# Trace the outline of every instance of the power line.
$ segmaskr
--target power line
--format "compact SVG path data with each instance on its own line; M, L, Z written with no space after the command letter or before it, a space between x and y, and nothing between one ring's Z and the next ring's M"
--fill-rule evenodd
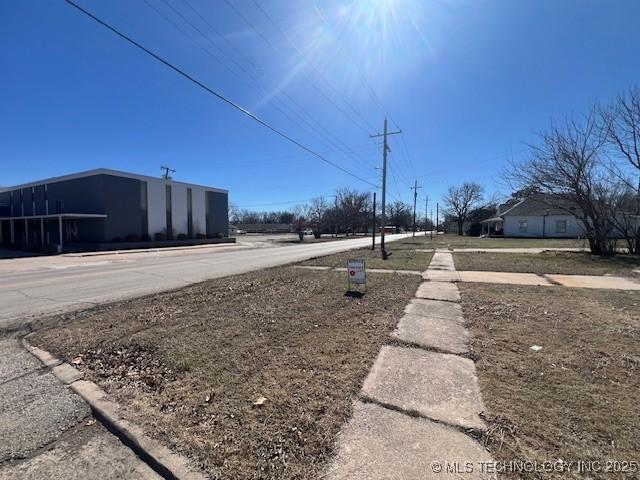
M359 180L372 186L377 187L376 185L334 163L303 144L299 142L280 130L272 126L246 109L219 93L213 90L187 73L134 40L83 8L71 0L64 0L64 1L131 44L190 81L225 103L286 140L311 154L322 161L347 174Z
M363 126L357 122L347 113L338 106L331 98L327 96L319 89L317 90L329 101L348 118L361 129L366 132L368 132L367 128L375 129L336 88L331 85L322 71L311 62L306 54L298 48L296 44L292 41L290 37L274 20L268 13L256 0L251 0L254 4L287 41L298 54L324 81L331 91L344 102L361 120L365 126Z
M338 196L334 194L335 195L320 195L315 197L302 200L287 201L283 202L266 203L262 204L242 205L237 206L237 208L250 208L270 206L286 205L293 204L299 204L308 202L313 200L317 198L334 198Z
M282 107L288 110L312 130L318 128L323 132L316 132L321 135L320 141L325 144L338 149L338 151L355 162L368 167L366 163L360 160L352 150L343 142L338 139L332 140L331 133L325 128L314 118L294 99L285 92L281 92L284 97L294 104L303 114L311 119L316 125L315 127L294 109L290 107L282 100L278 99ZM201 30L176 8L170 4L167 0L162 0L162 2L200 35L245 74L251 78L255 86L262 94L266 96L266 92L260 83L259 79L251 72L247 70L215 43ZM143 0L164 19L176 28L191 41L208 54L224 65L232 74L248 85L251 86L246 80L235 72L218 57L180 28L146 0ZM291 122L297 124L275 101L278 98L274 96L273 100L270 99L266 101ZM297 126L311 137L317 140L316 134L301 125ZM190 8L204 20L204 17L192 6L183 0ZM339 148L338 143L343 146L344 150ZM219 34L212 26L214 33Z

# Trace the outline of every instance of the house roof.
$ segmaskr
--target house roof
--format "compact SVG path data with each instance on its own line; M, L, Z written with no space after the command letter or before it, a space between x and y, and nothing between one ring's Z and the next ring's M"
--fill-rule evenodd
M571 212L577 212L577 205L571 201L547 194L534 194L521 200L513 206L501 214L502 217L509 216L532 216L559 215L576 214Z

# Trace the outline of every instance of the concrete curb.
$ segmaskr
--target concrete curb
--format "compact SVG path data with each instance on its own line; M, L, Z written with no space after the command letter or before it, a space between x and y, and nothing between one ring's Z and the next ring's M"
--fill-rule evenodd
M108 394L92 381L82 380L83 374L72 366L58 359L46 351L32 345L28 342L27 337L23 337L22 343L25 348L51 370L54 375L88 403L94 414L106 428L117 437L156 472L167 480L204 480L208 478L204 473L192 470L185 458L175 453L155 440L147 436L140 427L129 422L120 415L121 408L119 404L109 399Z

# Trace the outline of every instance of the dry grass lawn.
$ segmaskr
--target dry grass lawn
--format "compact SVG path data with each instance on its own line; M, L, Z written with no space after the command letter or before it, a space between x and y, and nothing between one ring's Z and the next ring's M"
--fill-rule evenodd
M339 267L346 267L348 259L364 259L366 268L401 270L410 270L423 271L427 269L433 255L433 252L416 252L416 248L421 248L422 242L418 237L410 238L388 243L386 244L388 256L387 260L382 260L378 242L376 249L364 248L327 256L314 258L300 263L303 265L309 265Z
M420 248L528 248L588 248L588 242L578 239L546 239L524 238L486 238L463 236L459 236L455 234L444 234L435 236L431 240L430 236L419 235L415 238L420 240Z
M620 254L614 257L601 257L592 255L588 253L546 252L538 254L492 253L461 253L453 253L456 269L460 271L488 271L534 273L539 274L566 274L599 275L640 276L632 270L640 268L640 257Z
M473 338L472 345L484 401L487 408L490 425L488 445L497 460L577 461L599 460L639 461L640 433L638 426L640 411L640 292L589 290L558 288L460 284L463 308ZM639 478L602 472L586 475L562 474L538 476L534 474L506 475L506 478ZM535 344L543 347L537 354L529 348Z
M403 309L416 290L420 279L408 275L371 274L368 279L368 290L364 298L347 298L344 273L319 272L283 267L206 282L179 290L95 308L75 315L67 315L64 325L38 333L32 342L69 361L76 359L88 378L94 380L126 406L125 416L145 429L147 433L190 458L214 479L309 479L317 477L332 453L337 433L351 413L351 403L380 348L400 318Z

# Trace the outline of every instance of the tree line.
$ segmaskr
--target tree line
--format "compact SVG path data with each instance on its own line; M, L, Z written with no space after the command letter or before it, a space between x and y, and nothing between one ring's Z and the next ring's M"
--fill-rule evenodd
M272 223L289 224L299 234L302 241L305 231L310 230L317 239L323 234L348 235L359 233L369 234L373 228L373 197L371 193L345 188L340 188L330 197L317 197L306 203L298 205L290 210L257 212L230 207L230 222L236 224L265 224ZM407 231L413 228L413 206L401 201L395 201L387 204L386 208L387 226L394 226L397 231ZM431 228L431 221L423 217L416 220L418 228ZM381 227L380 214L381 208L379 202L376 206L376 228Z

